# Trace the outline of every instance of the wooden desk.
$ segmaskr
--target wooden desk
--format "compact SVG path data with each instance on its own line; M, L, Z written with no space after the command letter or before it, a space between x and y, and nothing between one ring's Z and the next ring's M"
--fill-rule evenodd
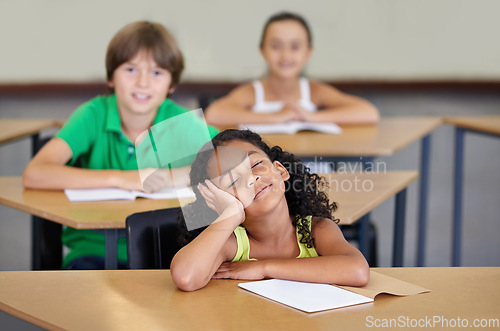
M0 203L7 206L47 219L51 221L78 229L103 229L106 236L106 262L116 261L116 246L107 243L116 243L118 236L118 229L125 228L126 217L134 213L151 210L178 207L178 200L155 200L139 198L133 201L70 202L62 191L34 190L24 190L21 177L0 177ZM418 177L417 171L399 171L376 174L371 173L326 174L327 178L331 184L328 193L332 200L338 202L340 206L335 216L341 220L341 224L351 224L357 221L387 199L396 195L395 225L393 255L393 264L401 267L404 242L404 234L406 191L407 186ZM367 240L366 235L362 240ZM110 268L115 266L110 264Z
M24 119L20 118L10 119L0 118L0 145L5 144L20 139L31 136L31 156L36 153L39 143L39 132L46 129L57 127L61 127L64 123L60 120L50 119ZM44 233L41 228L43 223L39 222L35 217L32 217L32 265L33 269L39 269L41 261L39 254L40 249L39 244L42 239L41 233Z
M38 139L38 133L43 130L51 128L60 126L60 122L56 120L52 119L5 119L1 118L0 121L0 144L8 143L9 142L31 136L33 140L34 145Z
M455 151L454 174L454 196L453 219L452 257L452 266L459 266L461 262L461 247L462 225L462 207L463 185L463 178L464 138L466 132L475 133L496 137L500 137L500 116L482 116L478 117L447 117L443 120L447 123L455 125Z
M376 268L377 272L428 288L432 292L406 297L399 297L382 294L376 297L375 302L316 313L308 314L253 294L237 287L241 281L231 280L213 280L203 289L193 292L181 292L173 283L168 270L61 271L0 271L0 310L42 327L53 330L280 330L365 330L390 319L401 320L407 323L425 323L425 319L433 321L437 319L442 320L426 326L442 328L445 319L452 323L467 321L469 328L475 323L490 323L490 327L499 327L500 283L500 268Z
M300 132L294 135L280 134L266 134L262 136L265 141L273 145L277 145L288 151L300 156L309 157L321 156L326 157L357 157L361 156L366 157L389 156L412 143L426 136L442 124L442 119L434 117L390 117L386 118L382 118L378 125L352 126L348 126L342 127L342 134L336 135L325 134L313 132Z
M319 157L318 161L336 161L332 157L340 157L360 163L360 156L364 164L372 162L374 157L381 156L389 156L416 141L421 139L419 198L417 242L417 266L425 266L425 253L427 226L427 207L430 152L430 134L442 124L442 119L435 117L390 117L382 118L378 125L356 126L347 126L342 128L343 132L339 135L332 135L310 132L300 132L294 135L276 134L262 135L265 141L271 144L280 146L285 150L302 157ZM361 221L368 222L368 217ZM368 224L363 226L367 228Z

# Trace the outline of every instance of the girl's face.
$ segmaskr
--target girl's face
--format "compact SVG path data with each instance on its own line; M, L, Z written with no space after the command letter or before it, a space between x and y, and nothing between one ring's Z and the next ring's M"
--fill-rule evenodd
M108 86L114 88L120 112L124 112L134 114L155 114L160 105L162 104L170 88L171 82L171 75L169 71L158 66L152 55L148 52L141 50L132 58L118 67L113 74L112 79L108 82Z
M300 23L293 20L284 20L271 23L267 28L261 49L261 53L268 65L271 74L279 76L283 78L296 77L300 75L306 63L309 59L313 49L309 46L309 42L307 32Z
M218 148L217 151L208 163L208 175L216 186L225 191L231 194L241 201L247 214L261 214L272 210L280 200L284 199L285 186L284 181L290 177L288 172L284 166L277 161L273 162L268 158L267 154L252 144L244 141L234 140Z

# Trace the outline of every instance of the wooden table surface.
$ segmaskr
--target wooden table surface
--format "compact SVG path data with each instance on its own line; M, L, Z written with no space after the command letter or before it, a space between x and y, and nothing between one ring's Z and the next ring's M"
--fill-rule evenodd
M176 207L180 205L177 200L158 200L138 198L132 201L124 200L85 202L70 202L63 191L35 190L24 190L21 177L0 177L0 203L13 208L65 225L80 229L92 229L125 228L125 218L131 214L144 211ZM393 171L385 173L367 173L327 174L327 179L330 183L329 197L340 204L335 216L341 220L341 224L351 224L380 204L406 187L419 176L416 171Z
M343 132L338 135L304 131L293 135L281 134L266 134L262 135L263 139L271 145L278 145L287 151L303 157L323 156L328 157L382 156L392 155L397 151L422 138L433 131L442 124L442 119L438 117L388 117L382 118L378 125L352 126L342 127Z
M22 118L14 119L11 118L7 119L2 118L0 121L0 144L6 143L36 134L41 131L47 129L60 126L61 125L60 121L53 119L20 119Z
M457 116L445 117L444 120L447 123L452 124L456 126L468 129L479 131L493 134L500 135L500 116L490 115L485 116L478 116L474 117L468 116Z
M445 318L450 323L466 320L470 327L476 319L495 319L498 324L500 301L500 268L374 268L377 272L430 289L430 293L401 297L383 294L376 297L373 303L308 314L272 301L238 288L236 280L213 280L203 289L193 292L183 292L177 289L172 281L169 270L60 271L0 271L0 309L10 314L47 329L90 330L333 330L366 330L369 325L373 327L391 319L396 323L416 323L420 321L440 319L433 327L442 328Z

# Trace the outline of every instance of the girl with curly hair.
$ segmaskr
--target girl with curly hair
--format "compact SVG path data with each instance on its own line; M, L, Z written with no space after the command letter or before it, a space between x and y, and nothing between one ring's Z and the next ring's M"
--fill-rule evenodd
M211 143L214 148L202 148L192 165L190 176L191 183L197 199L183 210L186 221L195 218L214 219L212 223L201 231L186 232L187 243L174 257L171 264L172 277L177 286L184 291L192 291L202 288L213 278L224 278L254 280L266 278L276 278L300 281L356 286L364 286L369 280L369 267L362 254L345 240L332 215L337 206L330 202L323 189L326 184L318 174L311 174L301 161L277 146L270 148L259 135L249 131L227 130L214 137Z

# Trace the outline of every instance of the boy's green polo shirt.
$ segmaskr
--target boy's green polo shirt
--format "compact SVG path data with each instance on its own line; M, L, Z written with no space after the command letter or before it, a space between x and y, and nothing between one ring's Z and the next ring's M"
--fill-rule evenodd
M72 150L73 155L69 164L73 165L78 158L82 168L97 169L137 170L136 149L133 143L122 133L119 113L115 95L97 97L82 105L74 112L65 125L56 136L64 140ZM155 143L159 151L167 152L171 155L183 155L182 162L173 163L171 167L178 167L188 165L193 161L198 150L210 139L217 134L217 129L208 126L208 134L205 122L192 113L167 98L160 107L152 125L174 122L174 120L165 121L181 114L174 123L168 127L168 135ZM88 230L78 230L68 227L63 230L62 241L70 250L63 263L63 267L76 258L87 255L105 256L105 239L103 234ZM118 260L125 263L127 259L126 238L120 238L118 245Z

